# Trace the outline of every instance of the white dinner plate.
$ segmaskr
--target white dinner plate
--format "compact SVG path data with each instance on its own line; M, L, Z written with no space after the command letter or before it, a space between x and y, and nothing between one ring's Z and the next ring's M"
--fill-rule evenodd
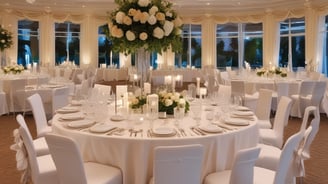
M89 128L89 131L95 133L104 133L114 129L117 128L116 126L108 124L102 123L100 124L98 124L93 126Z
M229 118L225 118L224 121L226 124L241 126L245 126L249 125L249 120L237 118L235 118L227 117Z
M123 121L124 119L124 117L120 115L113 115L110 119L113 121Z
M76 107L68 106L66 107L64 107L56 110L57 113L63 113L61 114L70 113L78 112L80 109Z
M81 106L83 103L83 101L81 100L72 100L70 104L73 106Z
M249 111L251 110L247 107L243 106L237 106L235 109L235 110L240 111Z
M60 120L64 120L68 121L79 120L83 119L86 117L81 113L74 113L70 114L64 114L60 116Z
M255 114L251 111L234 111L230 114L237 116L252 116Z
M84 128L92 126L95 122L91 120L77 120L79 121L74 121L67 124L68 127L73 128Z
M152 131L153 135L156 136L174 136L176 134L176 130L174 128L168 127L156 127L158 128L154 128Z
M206 132L213 133L219 133L223 131L223 129L214 124L207 124L205 125L200 125L198 128Z

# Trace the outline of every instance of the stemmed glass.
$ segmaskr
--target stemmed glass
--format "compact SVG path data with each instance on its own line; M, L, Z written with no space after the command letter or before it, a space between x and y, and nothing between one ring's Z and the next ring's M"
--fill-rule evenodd
M202 105L201 103L197 103L197 104L191 106L191 110L193 114L193 118L196 122L197 127L199 125L200 125L201 118L202 114Z
M208 124L212 124L212 122L214 118L214 112L208 112L206 115L206 119L208 120Z
M179 127L181 120L184 116L184 108L175 107L174 110L175 125L178 127Z

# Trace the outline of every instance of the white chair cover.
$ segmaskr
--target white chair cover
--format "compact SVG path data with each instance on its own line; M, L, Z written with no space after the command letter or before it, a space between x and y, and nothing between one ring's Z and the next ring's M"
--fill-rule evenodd
M46 184L44 183L51 184L57 184L59 183L58 178L56 167L52 159L51 155L49 155L37 156L35 150L32 140L29 138L28 133L25 128L21 127L19 129L19 133L21 136L27 151L28 157L29 165L31 169L31 177L34 184Z
M220 172L212 173L206 176L204 180L204 184L253 184L254 166L260 152L260 147L252 147L254 148L249 148L241 150L238 151L235 157L235 159L231 170L225 170Z
M0 80L0 116L4 114L5 114L9 113L7 100L6 98L6 94L3 90L3 82L4 81Z
M152 184L164 183L171 184L197 184L201 183L202 162L203 160L204 150L203 146L199 145L184 145L182 146L160 146L155 148L154 153L154 160L153 177L150 182Z
M122 176L121 171L117 168L113 167L92 162L88 162L84 163L78 146L73 139L66 137L53 134L47 134L45 137L50 149L51 154L55 162L58 172L59 179L61 183L74 184L98 184L102 183L111 184L122 184Z
M27 126L23 116L20 114L19 113L16 117L16 119L19 125L26 130L27 134L28 138L34 141L33 142L33 144L37 157L38 156L49 154L49 150L48 146L44 137L37 138L33 140L32 135L31 134Z
M279 160L277 165L277 169L275 171L273 170L268 169L260 167L254 167L254 183L262 184L263 183L281 184L288 183L292 180L292 174L290 168L295 155L294 152L298 147L299 144L303 136L304 133L305 132L301 131L297 133L288 138L288 139L281 152Z
M33 116L36 124L37 134L38 137L41 137L48 133L52 131L51 125L50 127L47 123L46 113L45 112L43 103L41 97L38 93L36 93L28 97L28 101L30 104L32 108Z
M271 109L272 95L272 91L267 89L260 89L259 93L259 97L257 101L255 112L256 117L257 115L259 128L268 128L270 129L272 127L270 119Z
M260 143L271 145L280 148L282 147L283 141L284 127L287 126L292 101L290 98L283 96L279 102L277 110L275 116L273 124L273 129L260 129L259 131Z
M312 94L315 85L315 81L302 81L299 90L299 92L300 93L291 95L291 97L293 100L293 104L291 110L291 116L296 117L302 118L302 114L303 112L301 111L300 102L301 97L305 97Z

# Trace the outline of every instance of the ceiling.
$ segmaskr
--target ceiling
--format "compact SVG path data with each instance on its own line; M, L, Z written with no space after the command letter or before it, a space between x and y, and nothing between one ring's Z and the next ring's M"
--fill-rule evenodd
M174 8L182 15L212 15L255 14L259 14L271 10L273 11L278 10L286 10L304 8L305 5L310 5L314 7L328 7L328 0L170 0L174 4ZM81 12L86 13L104 15L116 7L114 0L0 0L0 9L11 10L15 9L33 11L58 12L81 13Z

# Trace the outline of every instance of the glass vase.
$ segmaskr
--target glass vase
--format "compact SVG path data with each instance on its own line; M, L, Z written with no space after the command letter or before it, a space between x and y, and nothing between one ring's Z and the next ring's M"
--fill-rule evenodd
M145 82L149 81L148 79L149 75L150 59L150 52L148 51L143 47L141 48L139 48L135 54L135 64L137 68L138 75L140 76L140 87L143 89L144 86L143 86Z

